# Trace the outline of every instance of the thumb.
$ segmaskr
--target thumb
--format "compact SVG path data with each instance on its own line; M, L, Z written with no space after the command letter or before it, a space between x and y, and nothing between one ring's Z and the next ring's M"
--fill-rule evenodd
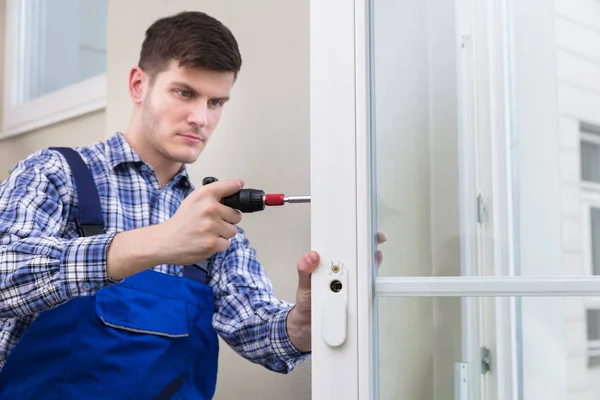
M320 262L320 257L318 253L314 251L311 251L300 259L297 265L299 277L299 282L298 287L302 290L311 290L311 274L315 271L318 266Z

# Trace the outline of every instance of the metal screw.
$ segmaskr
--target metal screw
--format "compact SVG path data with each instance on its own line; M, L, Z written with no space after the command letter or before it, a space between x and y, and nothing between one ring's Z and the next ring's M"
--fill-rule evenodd
M340 271L340 267L336 265L333 265L331 268L332 272L334 273L338 273Z

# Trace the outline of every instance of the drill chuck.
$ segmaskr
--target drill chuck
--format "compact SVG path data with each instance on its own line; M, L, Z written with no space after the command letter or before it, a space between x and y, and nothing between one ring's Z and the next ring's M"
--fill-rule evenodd
M237 193L222 199L223 204L240 211L243 213L250 213L264 210L265 206L265 192L257 189L243 189Z

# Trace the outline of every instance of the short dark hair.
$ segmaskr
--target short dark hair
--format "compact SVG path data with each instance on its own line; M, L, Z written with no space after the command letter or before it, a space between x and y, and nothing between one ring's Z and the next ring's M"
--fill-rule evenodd
M156 20L146 31L145 38L142 45L138 66L153 77L160 72L166 69L169 63L174 60L178 62L180 67L201 68L219 72L232 72L236 78L241 68L242 60L235 37L229 29L216 19L202 12L192 11L186 11Z

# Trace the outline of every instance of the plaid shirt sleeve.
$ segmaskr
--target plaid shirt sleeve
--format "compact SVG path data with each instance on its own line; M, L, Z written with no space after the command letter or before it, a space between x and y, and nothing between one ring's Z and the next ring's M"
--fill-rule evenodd
M310 355L299 352L292 344L287 334L286 319L293 304L275 298L269 278L261 265L256 259L255 251L250 247L242 229L238 227L238 234L232 239L230 248L224 253L216 256L210 269L215 294L216 310L213 326L222 338L239 354L254 363L260 364L273 371L281 373L288 373Z
M61 157L48 150L40 150L18 163L7 179L0 186L0 318L22 317L50 309L76 296L90 295L109 283L106 272L106 259L108 247L115 234L107 234L90 237L68 239L60 238L66 226L66 221L73 195L73 188L67 175L68 167Z

